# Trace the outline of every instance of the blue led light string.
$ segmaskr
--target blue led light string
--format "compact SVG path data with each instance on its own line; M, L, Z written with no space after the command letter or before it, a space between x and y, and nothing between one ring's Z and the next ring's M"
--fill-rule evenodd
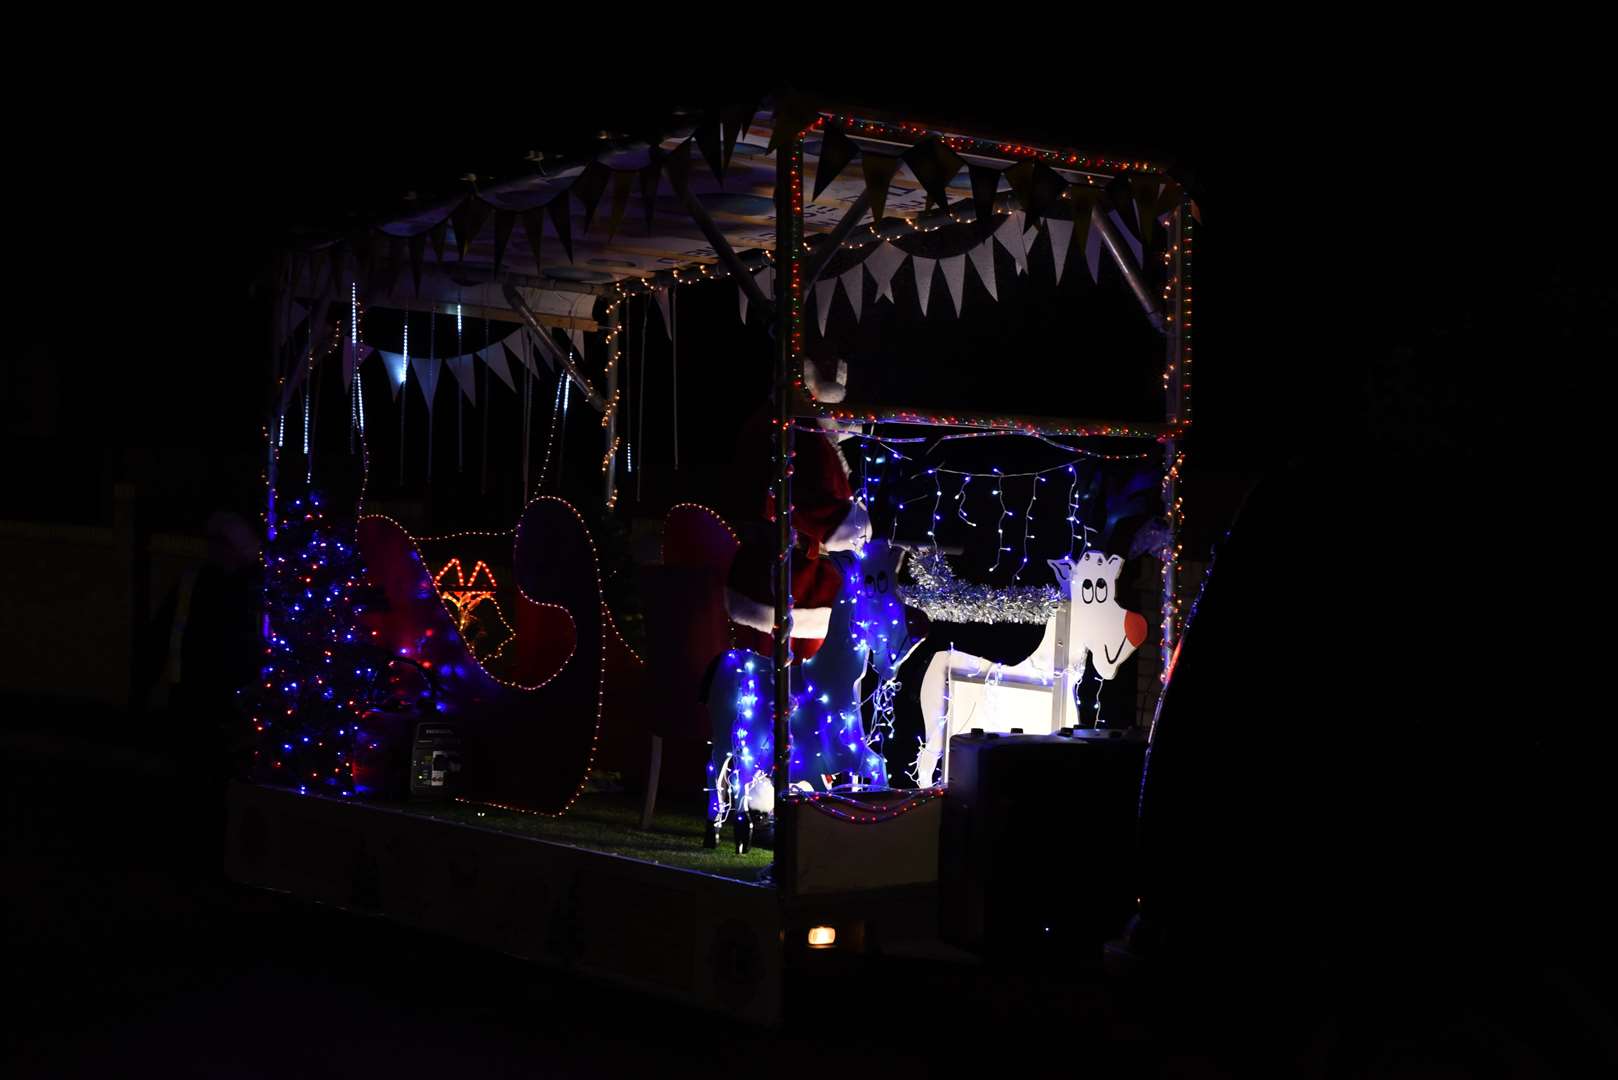
M1034 537L1031 531L1033 520L1033 510L1037 497L1039 485L1045 482L1045 476L1036 474L1032 479L1031 486L1030 498L1025 511L1023 545L1021 562L1011 578L1014 583L1020 580L1020 575L1027 565L1028 561L1028 541Z
M1000 471L997 467L992 470L994 477L995 488L992 493L998 497L1001 511L997 521L997 537L995 562L990 568L991 573L998 567L1003 552L1009 550L1004 544L1004 519L1010 515L1010 511L1006 507L1004 497L1004 479Z
M941 482L938 478L938 469L928 469L928 474L933 476L935 485L935 498L928 530L928 536L936 542L936 528L941 516L938 512L942 497L942 489Z

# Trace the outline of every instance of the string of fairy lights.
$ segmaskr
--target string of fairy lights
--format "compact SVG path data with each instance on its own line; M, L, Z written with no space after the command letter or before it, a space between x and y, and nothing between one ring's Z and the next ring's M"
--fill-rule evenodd
M1089 548L1098 529L1085 521L1080 490L1081 465L1097 462L1147 462L1161 457L1161 448L1135 453L1101 453L1042 438L1043 443L1074 455L1067 460L1043 467L1009 472L993 466L985 470L925 464L923 455L907 454L894 444L901 442L932 442L932 449L958 436L897 438L884 435L850 433L863 444L857 454L860 482L856 497L874 510L886 493L891 511L889 540L896 543L907 508L929 506L924 532L931 547L946 543L950 537L939 535L946 522L958 522L957 529L992 527L996 534L995 559L987 571L993 575L1004 562L1015 563L1010 584L1020 583L1031 558L1030 542L1038 538L1032 527L1042 485L1064 476L1068 479L1061 517L1067 528L1067 557L1074 558ZM974 490L995 501L993 522L973 520L967 495ZM1028 482L1020 516L1006 500L1011 483ZM1007 521L1021 517L1021 543L1006 541ZM906 461L915 467L908 475L887 476L889 464ZM906 484L927 485L922 491L909 493L888 491ZM944 490L944 476L959 477L959 485L952 494ZM956 538L971 539L970 533L959 533ZM1004 435L993 432L963 436Z
M1019 586L1033 554L1060 541L1035 531L1035 517L1057 518L1066 526L1070 559L1090 547L1097 530L1085 520L1080 475L1104 463L1162 461L1162 500L1171 539L1162 551L1163 601L1161 612L1165 658L1181 621L1181 606L1173 587L1183 549L1177 540L1183 520L1183 498L1178 491L1185 453L1173 440L1191 421L1192 302L1190 282L1193 224L1189 201L1182 196L1162 257L1162 294L1175 342L1162 376L1172 424L1168 446L1135 452L1103 452L1062 442L1060 437L1107 435L1161 439L1161 430L1127 425L1041 427L1012 418L925 415L861 416L856 409L818 408L819 413L866 424L859 434L860 499L872 508L885 494L891 510L891 539L897 539L907 508L914 519L926 512L925 535L933 546L993 530L995 552L990 574L1006 569L1011 587ZM910 142L935 134L955 153L1035 161L1116 175L1161 176L1163 171L1150 163L1087 157L1073 153L934 132L920 125L884 123L828 112L813 119L808 131L830 122L862 137ZM316 365L346 344L349 354L349 441L364 446L367 424L364 388L359 372L364 309L356 280L350 280L348 319L336 321L330 343L317 349L313 319L305 355L293 361L304 366L300 397L305 481L312 483L318 413ZM638 430L622 436L617 431L620 409L644 419L644 401L629 401L617 385L622 320L616 316L629 297L662 287L656 278L615 281L607 297L601 340L605 345L602 473L608 477L607 507L617 501L611 464L624 453L626 474L636 474ZM1055 464L1026 470L972 469L927 462L944 443L1009 435L1028 435L1066 456ZM800 153L791 174L792 242L786 283L789 366L796 391L802 392L804 299L803 262L809 251L802 232L803 180ZM907 813L937 796L937 789L926 788L880 806L829 791L805 795L815 810L850 822L879 821ZM557 474L562 468L572 381L565 372L557 379L538 490L551 478L554 448ZM858 704L873 716L865 732L865 749L880 748L883 733L892 734L895 681L888 681ZM916 436L877 432L881 424L903 423L907 417L915 423L982 423L989 429ZM728 268L700 265L667 272L676 286L727 279ZM271 470L286 446L288 401L284 401L264 434L270 445ZM525 501L530 497L526 476L533 357L527 352L523 428ZM464 403L470 387L457 392L457 469L464 470ZM929 232L948 223L923 215L906 223L913 229ZM463 310L454 306L457 357L464 357ZM411 371L409 315L403 323L405 385ZM403 452L406 397L400 394L400 483L404 483ZM776 252L755 253L750 272L774 266ZM437 364L435 319L430 320L428 359ZM873 224L870 237L845 242L851 248L886 238ZM429 421L427 478L432 476L432 425ZM463 616L480 602L471 590ZM509 639L484 659L497 658ZM488 418L484 413L485 463ZM1021 517L1020 539L1013 519Z

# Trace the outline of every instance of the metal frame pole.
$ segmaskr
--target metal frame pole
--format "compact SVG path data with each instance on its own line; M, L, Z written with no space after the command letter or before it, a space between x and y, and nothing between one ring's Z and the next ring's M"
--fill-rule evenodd
M1187 343L1189 308L1189 199L1183 194L1174 212L1168 258L1170 275L1167 291L1171 309L1167 330L1167 359L1165 375L1166 420L1179 429L1190 422L1186 391L1188 354ZM1166 681L1179 631L1178 570L1181 516L1180 472L1185 458L1180 439L1170 438L1164 441L1165 476L1163 486L1163 499L1168 525L1168 538L1163 557L1161 652L1161 678Z
M790 786L791 644L791 555L793 544L791 484L793 448L792 401L802 374L796 370L801 323L802 201L802 131L783 133L777 146L776 219L776 368L774 384L774 502L777 531L773 640L774 682L774 782L778 800L783 798ZM777 123L784 118L777 111Z
M608 314L607 351L605 374L605 388L606 414L604 426L603 495L605 508L612 509L616 500L616 476L619 402L619 363L621 355L621 334L624 323L623 307L627 300L614 301Z

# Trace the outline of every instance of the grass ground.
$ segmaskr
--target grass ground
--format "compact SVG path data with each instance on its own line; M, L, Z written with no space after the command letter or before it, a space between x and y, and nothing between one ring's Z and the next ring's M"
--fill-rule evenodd
M497 809L464 803L388 804L390 808L440 820L469 824L651 862L747 881L756 881L772 860L772 852L758 848L745 855L737 855L729 845L707 850L703 845L704 815L698 807L660 805L649 829L640 829L640 797L622 793L592 793L582 796L567 814L556 818Z

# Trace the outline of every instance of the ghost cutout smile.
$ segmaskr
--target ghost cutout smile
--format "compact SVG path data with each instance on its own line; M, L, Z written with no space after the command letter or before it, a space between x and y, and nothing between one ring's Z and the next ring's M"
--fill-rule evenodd
M1069 665L1082 669L1085 655L1101 678L1110 681L1116 676L1119 667L1147 639L1148 627L1143 616L1122 607L1117 598L1117 580L1122 563L1120 555L1104 556L1096 552L1085 552L1076 563L1068 559L1048 560L1071 603Z

